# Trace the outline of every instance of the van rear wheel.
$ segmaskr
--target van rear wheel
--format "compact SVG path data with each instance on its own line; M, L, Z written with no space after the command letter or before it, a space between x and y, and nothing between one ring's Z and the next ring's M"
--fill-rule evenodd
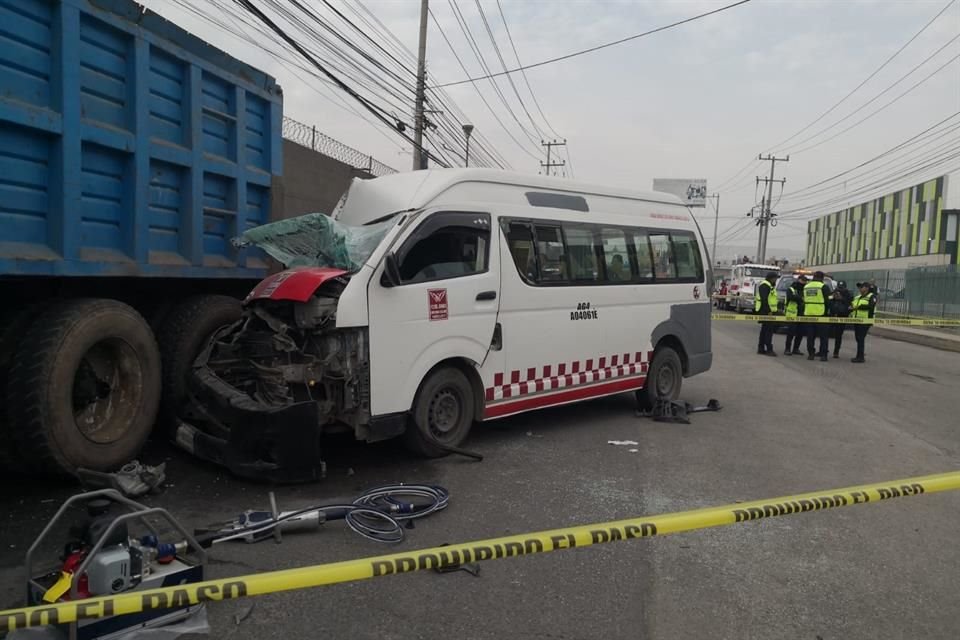
M642 410L651 410L657 399L676 400L679 396L682 384L683 372L681 359L673 348L665 346L657 349L650 365L644 388L635 392L638 407Z
M406 445L413 453L432 458L446 456L449 452L446 448L459 446L466 438L472 426L474 414L474 400L472 388L468 379L460 370L450 367L445 367L435 371L428 376L420 388L415 401L410 423L404 435Z

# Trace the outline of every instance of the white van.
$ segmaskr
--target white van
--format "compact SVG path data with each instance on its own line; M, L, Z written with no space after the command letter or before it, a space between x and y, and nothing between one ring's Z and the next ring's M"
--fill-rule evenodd
M303 479L319 474L319 432L349 428L360 440L375 441L403 434L413 449L427 456L443 455L463 442L473 424L541 408L635 390L644 404L657 397L677 398L683 378L711 368L710 304L705 246L692 214L675 196L593 186L560 179L479 169L416 171L369 180L355 180L334 215L335 223L367 241L366 231L383 233L362 260L346 270L318 264L291 269L267 278L248 296L244 320L216 336L196 364L195 396L206 400L196 424L182 423L177 441L199 455L225 463L242 475L266 475L279 479Z

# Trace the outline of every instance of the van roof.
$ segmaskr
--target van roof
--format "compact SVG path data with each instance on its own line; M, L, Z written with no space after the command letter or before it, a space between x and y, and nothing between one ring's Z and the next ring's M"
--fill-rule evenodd
M782 269L776 265L762 264L745 263L741 264L733 265L733 267L747 267L754 268L763 269L780 272Z
M638 200L678 206L685 206L677 196L661 192L633 190L587 183L561 178L488 169L459 169L437 169L399 173L372 179L354 178L333 215L337 219L352 225L362 225L395 212L422 208L445 191L456 185L469 182L512 186L587 196L591 195Z

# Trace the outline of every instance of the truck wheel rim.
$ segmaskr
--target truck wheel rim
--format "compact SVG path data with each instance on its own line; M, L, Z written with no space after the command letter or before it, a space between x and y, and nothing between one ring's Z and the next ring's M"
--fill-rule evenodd
M461 412L461 404L458 394L451 389L442 389L435 394L430 405L429 418L429 427L432 435L440 439L446 438L456 427L460 420Z
M74 422L79 432L90 441L99 444L110 444L122 438L135 418L143 388L143 375L137 355L130 345L121 339L112 338L95 343L84 355L74 375L72 391L72 403Z

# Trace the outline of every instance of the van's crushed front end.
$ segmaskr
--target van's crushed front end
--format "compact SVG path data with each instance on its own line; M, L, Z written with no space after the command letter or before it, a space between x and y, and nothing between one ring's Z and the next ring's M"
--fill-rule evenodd
M370 404L368 331L366 327L336 327L338 300L358 267L355 238L345 234L341 226L328 219L295 224L294 219L259 228L281 225L281 234L270 232L251 242L287 263L303 264L265 278L247 297L242 319L216 333L194 361L187 403L182 410L176 436L177 444L200 458L228 467L235 475L278 482L304 482L324 476L320 435L336 430L352 431L361 439L380 439L370 434ZM364 242L375 247L386 230L364 228ZM297 260L298 254L290 251L292 245L311 259Z

